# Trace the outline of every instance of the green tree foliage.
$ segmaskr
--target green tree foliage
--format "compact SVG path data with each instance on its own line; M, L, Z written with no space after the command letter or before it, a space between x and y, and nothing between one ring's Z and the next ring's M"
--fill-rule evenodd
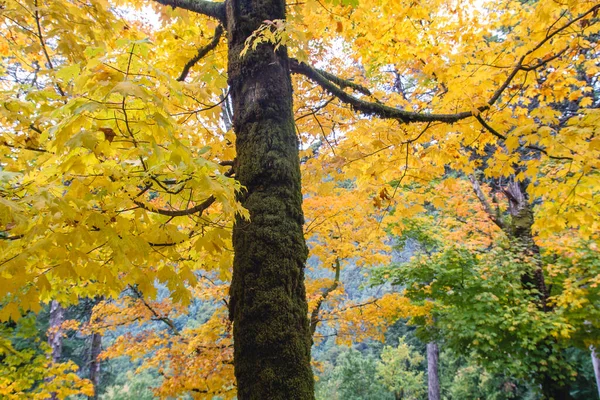
M461 352L473 351L475 356L489 368L497 370L509 369L517 376L526 377L538 368L542 370L553 369L560 371L562 366L556 365L556 360L549 358L543 342L549 335L558 338L568 337L569 325L561 315L542 312L530 300L530 293L521 287L521 276L530 265L508 247L500 247L479 254L460 247L452 247L433 255L417 257L409 264L393 271L392 275L395 283L406 285L406 294L416 301L426 302L434 299L433 317L439 334L445 338L448 346ZM414 320L425 328L428 324L425 319ZM560 379L569 379L564 375Z
M156 398L153 393L152 389L157 386L157 382L158 376L147 371L136 374L130 371L119 376L114 385L107 387L104 394L100 396L100 400L151 400Z
M93 394L93 388L89 382L80 378L76 373L78 366L72 361L53 363L49 360L51 350L44 337L40 335L40 328L37 324L37 316L30 312L16 323L11 321L0 323L0 399L19 400L25 398L47 398L48 393L54 393L61 398L78 393Z
M380 381L377 374L378 364L377 358L369 354L364 354L357 350L352 348L345 348L339 355L335 361L335 367L330 370L324 377L317 382L317 398L323 400L327 399L346 400L393 400L393 396Z
M377 373L381 381L386 388L395 395L396 399L416 400L422 397L426 391L426 383L424 373L421 369L425 358L413 349L401 338L397 347L385 346L380 356L381 359L377 366Z

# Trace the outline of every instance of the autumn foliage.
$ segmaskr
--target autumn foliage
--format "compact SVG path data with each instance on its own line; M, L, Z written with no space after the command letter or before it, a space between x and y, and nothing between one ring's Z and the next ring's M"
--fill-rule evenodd
M302 176L304 235L309 249L306 294L313 347L333 336L339 346L384 339L388 327L402 319L417 327L422 337L470 354L489 371L506 371L554 390L566 387L577 372L562 355L566 349L598 346L600 265L597 260L600 243L600 7L596 1L310 0L286 4L287 19L268 20L247 39L239 57L252 57L258 49L288 50L294 90L293 105ZM242 201L246 189L240 183L228 72L227 25L215 14L191 11L187 1L114 0L0 0L0 366L0 398L93 395L94 388L72 361L54 362L34 320L54 300L67 309L86 299L97 299L91 315L79 321L63 321L60 335L114 337L98 358L104 362L127 356L141 370L156 370L162 379L153 394L162 398L187 394L197 398L235 398L233 327L228 315L233 259L232 231L235 221L253 222ZM399 385L385 368L412 353L397 342L389 349L381 372L394 392ZM386 288L358 298L344 287L356 269L366 285ZM183 321L200 303L207 318ZM406 261L396 257L408 244L415 250ZM405 378L415 387L419 374L408 371Z

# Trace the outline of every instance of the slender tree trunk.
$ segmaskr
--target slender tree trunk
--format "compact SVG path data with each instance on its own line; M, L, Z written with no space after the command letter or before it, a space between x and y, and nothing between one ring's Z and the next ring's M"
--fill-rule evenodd
M599 399L600 397L600 361L595 350L595 346L590 346L591 355L593 368L596 381L597 388L599 395Z
M427 344L427 355L428 377L428 400L440 400L440 387L439 382L438 367L439 351L438 346L436 342L431 342Z
M93 385L94 389L94 396L88 396L89 399L97 399L100 380L101 366L101 360L98 358L102 350L102 335L98 332L92 331L90 338L90 346L88 366L89 370L89 378ZM86 313L90 323L91 324L94 317L94 307L104 300L104 296L98 296L88 303L87 304Z
M99 355L101 351L102 341L102 336L100 333L94 332L91 336L90 354L89 371L89 378L93 385L94 389L94 395L89 397L91 399L98 399L98 393L100 374L101 362L99 358Z
M62 347L63 343L61 326L64 321L65 309L55 300L51 302L50 310L49 325L48 343L51 349L51 359L54 363L59 362L62 355Z
M48 339L48 343L51 349L51 361L55 363L59 362L62 355L63 338L62 337L62 330L61 326L64 321L65 315L65 310L57 300L53 300L50 305L49 328ZM56 393L51 393L51 399L53 400L57 399Z
M292 89L286 48L281 47L275 52L272 44L263 44L243 57L239 56L246 39L266 20L285 19L285 0L228 0L227 5L227 19L229 54L229 82L234 111L233 122L236 135L237 159L235 169L236 177L247 190L240 200L250 213L250 221L239 219L235 223L233 235L234 256L233 276L230 292L230 317L233 321L235 370L239 400L314 399L314 384L310 361L311 338L309 328L304 281L304 268L307 252L302 230L303 220L301 184L297 140L294 124L292 104Z

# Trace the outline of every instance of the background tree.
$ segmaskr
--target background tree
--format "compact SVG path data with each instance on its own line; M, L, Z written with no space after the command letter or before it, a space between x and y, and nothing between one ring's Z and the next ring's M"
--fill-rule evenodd
M381 361L378 365L377 370L379 376L384 385L394 394L396 399L417 399L421 398L425 391L425 381L423 371L418 371L418 367L424 362L425 358L415 351L401 339L397 347L393 347L385 346L381 354Z

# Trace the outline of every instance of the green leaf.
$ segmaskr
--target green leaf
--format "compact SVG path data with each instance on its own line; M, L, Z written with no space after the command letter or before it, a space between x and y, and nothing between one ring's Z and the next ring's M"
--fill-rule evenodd
M64 81L68 81L72 79L80 73L80 68L78 64L74 64L72 65L68 65L64 67L57 71L56 76L58 78Z

